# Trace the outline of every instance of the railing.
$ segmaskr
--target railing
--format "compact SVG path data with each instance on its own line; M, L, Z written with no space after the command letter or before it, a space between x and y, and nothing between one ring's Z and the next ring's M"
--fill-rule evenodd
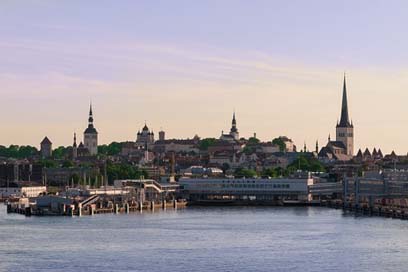
M408 181L397 181L355 178L356 179L347 179L346 182L328 183L320 183L309 186L309 192L313 195L329 195L337 193L342 193L344 197L344 195L373 196L380 197L404 197L408 198Z
M98 195L94 195L90 197L81 202L80 205L83 207L90 205L94 203L99 200L99 196Z

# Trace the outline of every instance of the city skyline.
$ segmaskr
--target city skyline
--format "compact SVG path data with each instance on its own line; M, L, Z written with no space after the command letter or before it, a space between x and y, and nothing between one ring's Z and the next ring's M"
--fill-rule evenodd
M80 13L68 2L56 5L49 1L34 1L28 2L11 1L2 3L0 56L3 62L0 72L2 103L0 114L4 116L0 144L38 145L46 134L56 146L71 145L73 132L81 133L87 127L86 119L90 98L94 101L95 124L100 134L100 144L115 141L134 141L145 120L154 131L165 130L168 138L216 137L229 128L231 113L235 107L241 136L248 138L255 132L260 139L265 141L281 135L288 135L300 148L305 141L311 150L318 139L321 146L326 143L328 135L335 136L335 124L340 115L342 80L343 70L347 72L350 114L356 127L355 148L381 148L386 154L394 150L400 154L407 154L408 144L404 139L408 113L404 103L408 86L405 62L408 56L405 51L408 40L400 36L398 26L405 22L404 10L408 5L401 1L390 4L363 1L359 3L347 1L333 5L320 0L311 3L295 2L291 4L263 1L252 7L236 2L231 11L231 1L196 4L183 3L185 13L169 3L157 7L150 3L125 1L119 6L84 3ZM393 18L382 21L384 9L394 14ZM95 8L99 16L88 17ZM230 16L230 23L225 23L225 16ZM212 17L212 24L204 19Z

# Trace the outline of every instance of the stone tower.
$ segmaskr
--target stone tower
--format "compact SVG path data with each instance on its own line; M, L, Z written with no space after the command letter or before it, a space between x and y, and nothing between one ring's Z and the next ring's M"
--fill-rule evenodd
M342 104L340 121L337 125L336 130L336 141L339 141L343 143L346 148L346 154L350 156L354 156L354 129L352 121L350 123L348 108L347 94L346 83L346 78L344 74L343 91Z
M88 126L86 130L84 132L84 145L87 150L88 150L89 154L89 155L93 156L97 155L98 151L98 133L93 124L93 119L92 104L90 104L90 108L88 122Z
M40 144L41 148L40 150L41 152L41 156L44 158L48 158L52 156L52 142L47 138L49 137L45 137Z
M159 141L164 141L165 139L165 133L162 129L160 132L159 130Z

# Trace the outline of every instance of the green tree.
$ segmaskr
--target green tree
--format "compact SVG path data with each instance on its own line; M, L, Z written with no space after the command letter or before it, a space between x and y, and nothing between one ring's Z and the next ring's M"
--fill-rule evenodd
M264 169L262 172L262 176L267 176L275 178L275 177L279 177L281 174L278 170L277 168L267 168L269 169Z
M46 159L42 160L39 162L42 167L49 168L54 168L58 167L58 163L52 160L49 160Z
M257 174L255 170L243 168L238 168L235 172L235 176L241 177L250 178L256 177Z
M34 156L38 154L38 150L34 147L30 146L25 146L12 145L8 146L10 147L0 146L0 157L13 158L29 158Z
M284 141L279 137L274 139L273 138L272 143L275 145L279 146L279 150L282 152L284 152L286 149L286 145Z
M217 139L213 138L204 138L206 139L202 139L199 144L199 149L204 151L208 150L209 147L214 145L216 143Z
M226 171L228 171L230 169L230 165L227 163L223 163L221 167L221 169L225 175Z
M69 168L74 166L74 163L70 160L66 160L62 163L62 167L65 168Z
M122 143L117 142L113 142L108 145L102 145L98 146L98 153L100 154L109 155L111 156L120 154L120 153L122 149Z
M54 159L63 159L67 157L68 156L68 152L69 148L68 147L60 146L59 147L53 150L53 154L52 154Z
M142 170L132 165L125 163L113 163L109 162L106 167L108 179L111 184L114 180L119 179L138 179L143 176L144 178L148 178L148 173L144 170Z
M289 172L294 172L297 170L307 171L314 172L326 172L326 170L322 163L315 158L311 157L307 157L303 155L300 155L295 161L291 163L288 167Z
M256 145L260 143L260 140L254 137L250 137L248 140L247 144L250 145Z

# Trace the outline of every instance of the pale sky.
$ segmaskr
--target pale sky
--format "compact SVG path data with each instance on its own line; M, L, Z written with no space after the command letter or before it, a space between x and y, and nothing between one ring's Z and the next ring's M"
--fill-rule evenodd
M37 146L46 134L56 146L71 144L74 131L78 132L80 141L86 127L89 101L93 100L95 125L99 132L100 144L115 141L135 140L137 131L144 125L144 120L157 133L162 127L168 138L191 138L196 134L202 137L219 137L222 130L229 131L232 112L235 107L240 135L249 138L255 131L261 140L269 140L280 135L291 137L300 148L305 141L311 150L318 138L320 145L326 144L329 132L334 139L336 122L340 114L343 71L347 72L350 114L355 126L356 148L381 147L385 153L395 149L398 154L406 154L408 150L407 132L408 118L408 37L405 32L408 22L408 1L271 1L187 1L132 1L95 1L1 0L0 5L0 67L1 121L0 145L28 144Z

